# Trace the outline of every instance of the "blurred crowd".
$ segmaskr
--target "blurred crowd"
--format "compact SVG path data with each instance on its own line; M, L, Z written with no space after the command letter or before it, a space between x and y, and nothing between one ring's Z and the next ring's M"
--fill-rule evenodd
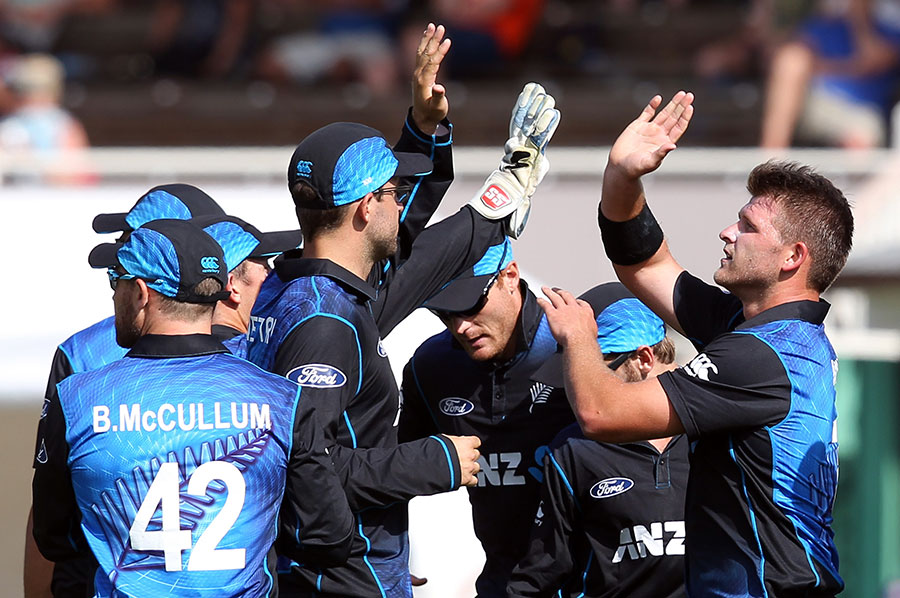
M805 145L845 147L877 147L889 144L889 115L898 95L900 52L900 0L604 0L304 0L0 0L0 114L6 117L0 128L0 147L87 144L87 135L60 106L63 79L85 85L127 85L164 79L234 83L261 81L276 88L355 85L369 97L381 97L408 84L400 78L409 71L410 50L428 21L444 23L455 46L445 72L453 80L527 78L532 69L556 77L562 85L633 68L628 54L646 50L651 71L658 64L661 76L679 76L684 86L705 85L714 90L747 81L759 92L759 144L771 148ZM667 51L665 35L628 40L628 25L650 20L665 29L665 15L683 15L682 22L712 9L732 14L734 26L720 32L700 31L695 40ZM663 73L663 65L674 61L685 68ZM40 98L35 100L34 80L39 78Z

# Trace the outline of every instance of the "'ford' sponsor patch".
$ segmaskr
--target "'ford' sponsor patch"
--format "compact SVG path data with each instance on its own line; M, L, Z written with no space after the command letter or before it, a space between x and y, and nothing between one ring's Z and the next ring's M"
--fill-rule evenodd
M602 480L596 483L590 490L590 495L595 498L600 499L608 498L622 494L631 489L635 485L632 479L621 477L615 477Z
M474 411L474 404L467 400L456 397L450 397L441 400L439 403L439 408L442 413L449 416L462 416Z
M332 366L324 364L308 364L298 367L292 370L287 374L287 378L295 382L301 386L320 388L335 388L343 386L347 380L346 375L340 370Z

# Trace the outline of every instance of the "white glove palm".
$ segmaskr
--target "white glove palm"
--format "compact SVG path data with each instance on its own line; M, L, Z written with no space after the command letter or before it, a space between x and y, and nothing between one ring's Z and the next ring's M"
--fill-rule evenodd
M531 197L549 169L549 161L545 155L545 149L558 125L561 113L555 108L555 100L538 83L528 83L522 90L512 111L509 128L510 136L504 146L505 154L497 170L493 171L477 194L469 203L481 214L490 219L498 219L510 216L507 226L507 234L513 238L518 238L527 222L531 206Z

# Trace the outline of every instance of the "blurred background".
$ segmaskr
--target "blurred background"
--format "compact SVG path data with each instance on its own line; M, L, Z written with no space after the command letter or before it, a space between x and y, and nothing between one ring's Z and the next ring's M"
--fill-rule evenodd
M408 104L414 47L428 21L446 24L452 47L438 79L447 85L454 128L456 179L437 217L448 215L468 200L502 156L510 106L524 82L538 80L556 96L563 118L550 149L551 171L536 197L529 229L513 248L531 288L548 282L579 292L613 277L596 233L596 207L608 146L654 94L694 91L696 114L678 149L646 183L648 195L677 258L697 275L709 279L721 253L718 235L746 201L745 180L753 166L774 156L812 164L844 190L854 206L857 228L849 265L825 297L834 305L825 324L841 359L838 388L841 471L834 525L848 597L900 597L900 368L900 133L892 113L900 95L900 0L0 0L0 243L7 258L0 352L0 464L7 489L1 496L0 578L9 597L21 597L21 563L35 427L53 350L63 339L113 312L104 272L91 271L85 258L92 245L108 240L90 231L95 213L125 211L151 186L175 181L199 184L231 212L267 231L296 226L283 175L293 146L317 127L338 120L361 121L397 138ZM467 596L483 557L470 529L465 493L412 501L413 572L430 580L416 596ZM428 313L416 313L386 340L398 374L416 345L441 327ZM690 346L681 344L679 362L691 358Z

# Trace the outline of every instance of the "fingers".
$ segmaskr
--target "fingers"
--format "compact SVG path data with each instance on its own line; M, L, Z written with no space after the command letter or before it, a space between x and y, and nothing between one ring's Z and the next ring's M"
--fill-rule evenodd
M662 101L662 97L659 95L655 95L650 101L636 120L639 122L648 122L653 119L657 109Z
M420 84L427 85L432 84L442 61L450 49L451 39L444 39L445 29L443 25L436 26L430 22L423 34L416 52L416 62L415 77Z
M548 298L554 308L559 308L568 305L577 304L577 299L571 292L557 287L549 288L551 287L541 286L542 291Z
M534 82L529 82L523 88L518 97L513 109L511 117L509 133L510 137L522 134L525 118L529 107L537 95L546 93L544 89L540 84Z
M435 25L432 23L428 23L421 39L417 48L416 55L418 56L422 55L425 50L425 48L429 42L433 38L435 31Z
M534 131L531 136L532 143L543 153L559 124L561 114L560 111L554 108L545 111L541 113L534 127Z
M692 103L695 96L691 93L679 91L666 106L652 121L661 127L669 136L672 141L676 142L685 131L693 113L693 108Z

